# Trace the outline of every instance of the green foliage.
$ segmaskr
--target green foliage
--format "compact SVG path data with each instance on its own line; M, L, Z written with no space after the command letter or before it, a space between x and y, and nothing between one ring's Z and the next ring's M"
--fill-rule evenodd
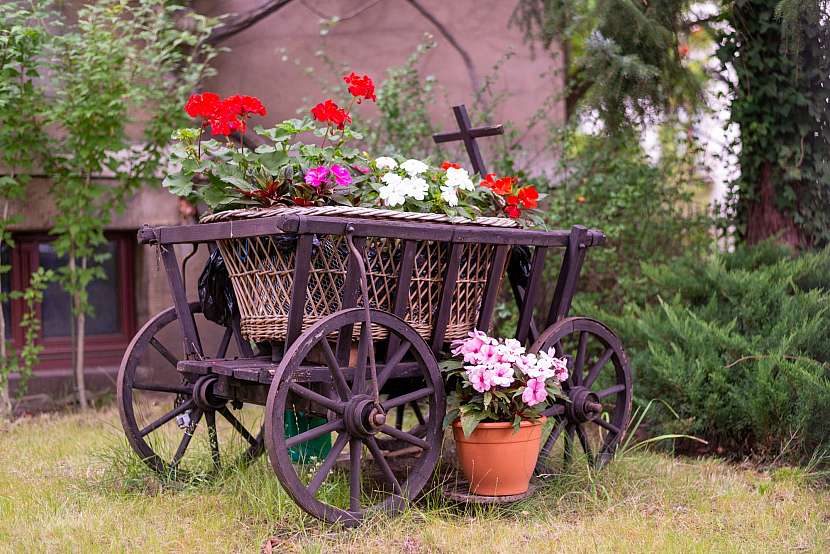
M830 343L826 340L830 321L830 249L793 258L787 251L768 243L754 249L739 249L735 253L721 255L704 262L693 257L667 265L644 267L644 274L653 288L621 317L606 316L624 338L635 372L639 398L660 398L678 412L681 421L660 421L662 431L681 432L705 437L731 456L757 455L773 457L786 447L792 456L808 459L815 450L828 444L830 437L826 423L830 415ZM643 306L657 291L659 303Z
M807 2L787 0L742 0L730 4L724 15L731 25L720 34L717 55L723 66L733 68L738 80L731 85L731 121L740 127L739 151L740 175L733 184L731 207L740 234L753 236L751 219L765 215L753 215L753 207L773 201L775 208L791 219L799 235L800 245L824 245L830 241L830 205L828 152L830 148L830 111L827 107L830 85L830 62L826 54L830 46L830 28L826 23L830 8L827 2Z
M369 159L350 143L361 139L362 135L347 126L341 130L334 126L319 127L310 117L283 121L271 128L255 127L255 133L267 140L253 151L229 141L223 143L213 139L202 141L202 129L179 129L172 137L178 141L172 152L172 158L181 168L166 177L163 184L171 193L206 203L211 210L229 209L249 205L271 205L284 204L315 205L331 199L336 202L347 203L342 193L347 189L333 183L331 177L325 185L314 187L304 182L304 176L309 169L321 166L339 165L346 170L355 186L367 179L367 175L355 170L355 165L368 169ZM298 140L300 136L310 134L323 139L321 144Z
M581 311L591 311L594 304L617 312L626 301L637 297L644 284L639 263L664 263L683 255L701 255L712 242L708 231L711 221L704 213L696 214L691 206L692 193L700 183L689 182L675 172L677 164L671 160L656 164L648 161L635 141L618 141L612 149L610 140L576 134L565 139L566 149L560 163L562 174L567 175L560 187L549 195L548 225L552 228L567 228L575 223L602 230L608 236L608 246L590 250L579 288L579 297ZM560 269L549 263L551 272Z

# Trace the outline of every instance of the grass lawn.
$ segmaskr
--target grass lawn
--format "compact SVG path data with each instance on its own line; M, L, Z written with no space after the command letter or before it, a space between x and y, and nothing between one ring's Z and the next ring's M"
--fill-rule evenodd
M497 552L606 551L713 552L830 551L830 492L801 470L785 468L765 473L712 460L686 460L640 451L621 457L595 476L577 468L574 475L554 479L530 500L501 509L462 509L446 503L435 493L397 518L377 518L353 531L323 525L304 515L281 490L264 459L245 470L229 470L214 479L177 487L163 486L128 458L116 411L110 408L84 415L43 415L0 427L0 552L190 551L197 552L257 552L268 539L274 552Z

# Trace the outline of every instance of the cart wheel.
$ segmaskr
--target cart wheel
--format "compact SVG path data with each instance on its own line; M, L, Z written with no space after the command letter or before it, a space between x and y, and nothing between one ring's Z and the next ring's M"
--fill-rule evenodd
M184 478L187 474L215 470L228 459L239 464L247 464L265 451L261 428L256 437L247 430L260 426L245 425L242 411L233 412L230 408L240 408L212 395L214 376L190 377L176 371L177 362L183 358L183 343L175 309L171 307L158 314L146 323L131 341L122 360L117 380L117 399L121 421L130 445L137 455L154 471L170 477ZM227 327L216 351L216 358L225 357L233 332ZM192 314L201 314L200 304L195 302L190 304ZM204 431L197 434L199 427Z
M597 469L612 460L614 452L624 435L629 422L632 399L632 381L628 359L617 336L603 324L590 318L574 317L562 320L545 330L529 350L534 353L554 347L558 356L566 356L569 361L569 378L561 385L570 402L560 401L551 406L543 413L555 421L552 429L542 448L536 470L537 475L557 473L566 470L573 460L575 442L579 443L586 462Z
M382 389L401 361L417 364L418 380L408 393L375 403L371 378L366 359L370 342L368 327L361 325L354 372L337 359L329 342L336 335L350 338L353 326L364 321L365 311L362 307L340 311L322 319L305 331L288 349L271 384L265 415L265 442L271 464L285 490L303 510L324 521L357 525L367 512L378 510L396 512L418 495L430 478L438 460L443 435L441 426L445 411L444 390L436 359L427 345L414 329L400 319L386 312L371 310L372 327L386 329L400 339L400 346L388 353L386 365L378 367L378 389ZM307 410L329 414L326 423L291 437L285 435L285 413L294 409L294 399L300 400ZM411 402L417 402L424 421L421 437L387 423L387 412ZM338 434L324 459L293 463L288 450L332 433ZM310 369L321 368L332 380L332 397L325 397L298 383ZM408 444L413 452L409 465L402 470L381 447L385 436ZM364 446L374 462L371 469L378 469L383 482L364 487L363 470L370 470ZM336 470L338 458L348 444L348 476ZM308 359L311 352L320 353L326 361L324 366Z

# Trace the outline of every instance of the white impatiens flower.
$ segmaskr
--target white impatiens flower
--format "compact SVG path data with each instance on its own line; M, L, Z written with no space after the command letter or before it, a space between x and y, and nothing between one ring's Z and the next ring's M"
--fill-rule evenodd
M470 191L474 190L474 185L466 169L450 167L446 171L446 184L454 188L459 188L463 190Z
M383 169L385 168L392 169L396 168L398 164L393 158L385 156L380 157L376 158L375 162L377 169Z
M400 188L405 196L413 198L419 201L423 201L425 198L429 188L429 184L423 179L419 177L412 178L402 178Z
M419 160L413 159L409 159L400 164L400 167L411 177L415 177L428 170L429 166L423 162Z
M457 206L459 201L457 194L457 188L446 185L443 185L440 187L441 191L441 197L448 205L452 207Z
M404 188L402 184L403 179L397 174L391 172L384 175L380 180L386 184L378 189L379 196L385 205L392 207L403 205L405 201Z

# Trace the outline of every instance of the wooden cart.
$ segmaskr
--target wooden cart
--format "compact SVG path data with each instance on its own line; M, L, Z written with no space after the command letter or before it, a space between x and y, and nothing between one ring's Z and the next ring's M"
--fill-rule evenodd
M528 279L509 278L519 308L515 336L533 352L553 347L570 360L571 376L563 386L569 400L556 403L544 413L556 422L540 454L538 473L556 473L573 458L577 443L585 460L600 466L611 459L631 416L632 383L628 361L618 338L602 322L568 315L587 249L605 242L602 232L577 226L567 230L541 231L443 223L332 216L289 210L270 217L192 225L141 228L139 242L157 246L173 298L173 306L149 320L129 344L118 375L118 402L124 430L132 448L156 472L184 475L200 464L219 465L254 459L265 450L282 486L303 510L323 520L355 524L373 510L397 511L424 490L438 462L444 435L445 393L437 361L447 353L446 330L458 282L464 249L470 245L491 245L489 268L475 322L477 329L490 329L505 268L514 249L525 246L531 253ZM268 354L243 337L238 320L221 331L209 346L199 303L189 302L174 245L205 244L212 249L218 241L283 236L297 238L285 340L272 343ZM349 246L348 267L339 293L340 309L304 326L311 260L316 237L341 237ZM444 244L446 255L432 330L427 338L406 322L416 249L425 241ZM372 309L367 288L367 241L393 239L400 247L394 296L387 310ZM455 110L463 131L445 137L465 139L476 172L485 172L472 137L495 133L470 128L463 107ZM545 262L559 253L563 254L556 284L545 282ZM264 416L253 426L242 416L254 412L244 405L265 406ZM326 443L316 456L298 457L308 443ZM293 413L315 418L315 425L298 428Z

